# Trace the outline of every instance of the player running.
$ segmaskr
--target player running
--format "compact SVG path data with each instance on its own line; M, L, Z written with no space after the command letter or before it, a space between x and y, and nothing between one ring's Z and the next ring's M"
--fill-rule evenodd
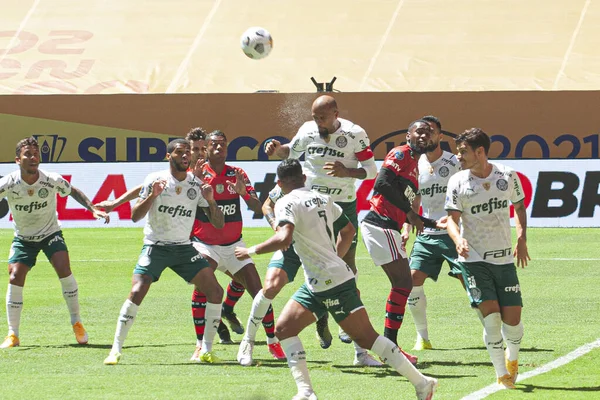
M70 196L92 213L95 218L102 218L108 224L109 216L95 207L85 195L57 173L45 172L39 168L40 159L39 144L35 138L30 137L17 142L15 162L19 165L19 170L0 178L0 199L6 197L13 217L15 231L8 262L9 282L6 297L6 304L8 327L8 334L0 348L16 347L20 345L19 333L20 321L23 305L23 292L26 276L35 265L39 252L42 250L57 273L70 316L72 327L78 344L88 344L88 335L81 321L78 294L78 285L71 271L68 251L57 216L57 194L62 197Z

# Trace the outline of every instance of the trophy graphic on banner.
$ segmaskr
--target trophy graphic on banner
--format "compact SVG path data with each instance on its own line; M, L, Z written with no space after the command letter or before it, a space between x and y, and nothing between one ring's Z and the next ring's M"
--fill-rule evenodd
M67 138L57 135L32 135L37 140L40 147L40 151L41 161L44 163L51 163L59 161L67 142Z

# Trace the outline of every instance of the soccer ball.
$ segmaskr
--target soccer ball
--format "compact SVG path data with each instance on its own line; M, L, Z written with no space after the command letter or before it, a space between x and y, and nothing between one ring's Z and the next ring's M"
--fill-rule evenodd
M270 33L266 29L259 27L251 27L242 34L241 39L241 48L246 56L253 59L262 59L269 55L273 46L273 41Z

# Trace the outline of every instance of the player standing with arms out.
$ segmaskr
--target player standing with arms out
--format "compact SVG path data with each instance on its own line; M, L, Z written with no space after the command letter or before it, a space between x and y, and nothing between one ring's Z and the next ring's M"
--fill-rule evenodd
M387 299L384 336L397 344L397 335L403 321L406 304L412 288L412 279L406 254L404 250L400 231L407 218L420 234L425 224L431 228L445 228L442 220L438 226L435 220L421 217L411 208L418 189L418 161L421 154L425 153L428 146L432 146L431 137L432 130L426 121L418 120L411 123L408 128L406 140L407 144L395 147L386 155L374 186L374 194L370 201L371 207L361 224L362 237L366 247L375 264L380 266L386 274L391 284L391 289ZM418 361L416 356L403 352L406 357L414 364Z
M298 160L290 159L283 161L277 168L278 184L286 195L276 203L277 232L265 242L249 248L236 248L236 254L241 260L253 254L262 254L288 248L293 240L304 269L305 281L288 302L277 321L276 331L288 360L288 365L296 382L298 391L293 400L317 400L310 380L304 347L298 336L301 331L325 313L329 312L339 325L363 348L370 349L411 382L417 390L417 399L431 399L437 386L437 380L424 376L398 351L398 347L388 339L379 335L373 328L357 290L355 276L350 267L338 256L345 253L353 240L355 229L338 205L333 202L329 196L318 193L304 186L306 177ZM342 226L339 232L341 239L336 242L332 226L336 222Z
M56 195L63 197L70 196L92 213L95 218L103 218L107 224L110 216L98 210L83 193L58 174L42 171L39 167L40 160L39 145L35 138L30 137L17 142L15 162L19 165L19 170L0 178L0 199L6 197L14 220L15 232L8 259L9 281L6 297L6 305L8 325L8 334L0 348L7 348L20 346L19 329L23 303L23 290L27 274L35 265L39 252L43 251L58 275L64 297L70 314L72 327L78 344L87 344L88 336L81 322L78 295L78 286L70 268L70 261L67 247L58 221Z
M149 290L152 283L158 281L163 271L168 267L184 279L206 293L207 300L206 318L208 322L202 345L202 351L199 357L201 362L213 363L219 361L212 351L212 344L220 319L223 291L207 261L191 244L190 235L195 218L196 207L201 207L208 216L211 224L218 228L224 226L224 216L214 200L212 187L201 182L188 170L191 157L190 143L183 139L177 139L170 142L167 147L167 157L170 169L150 174L146 177L140 195L140 199L132 209L132 219L135 223L148 215L144 231L144 244L133 274L131 292L120 310L113 345L110 353L103 363L107 365L114 365L119 363L125 339L135 319L139 306Z
M471 302L478 305L483 317L484 341L497 375L497 382L507 388L513 389L518 373L518 356L523 335L523 325L521 320L522 302L521 290L514 261L516 257L517 265L524 268L529 260L526 238L527 216L523 200L525 196L517 172L505 166L487 161L491 138L479 128L472 128L459 135L456 139L458 153L457 157L463 170L451 177L448 185L445 208L448 212L448 232L455 244L459 256L458 261ZM510 202L514 207L517 241L513 253L510 223ZM506 354L502 348L506 340Z
M313 120L303 124L290 143L282 145L279 141L273 140L266 144L265 151L268 156L274 154L282 158L299 158L304 154L305 160L303 168L307 178L307 187L320 193L327 194L341 207L352 223L357 231L358 223L355 183L356 179L373 179L378 173L369 139L364 129L351 121L340 118L336 101L332 96L322 95L314 101L311 109ZM357 270L355 261L357 238L357 233L348 252L342 257L356 275ZM340 330L340 339L346 343L350 343L349 338ZM317 329L327 327L326 320L319 322ZM334 226L337 235L339 228Z
M293 281L302 264L294 249L293 243L287 249L275 251L268 265L263 289L255 296L247 323L245 335L240 345L237 357L238 362L245 367L253 364L253 350L255 338L259 323L271 305L272 301L286 284ZM263 214L275 232L278 228L274 212L275 203L285 195L278 185L269 192L269 196L262 208ZM383 364L375 359L364 349L354 342L355 352L354 365L370 367L382 366ZM326 322L324 328L317 327L321 348L328 348L331 344L332 337ZM338 242L342 238L338 234Z
M427 300L424 289L424 282L428 277L437 282L443 262L448 259L456 259L457 255L454 243L445 230L426 227L416 238L409 258L413 287L408 299L408 303L417 331L417 338L413 350L433 349L429 339L426 312ZM431 127L430 141L426 147L426 153L421 155L418 161L418 193L413 204L413 210L418 213L419 205L423 207L423 217L439 220L447 215L444 205L448 181L453 174L460 170L460 165L455 155L442 149L440 145L443 135L439 119L433 116L426 116L420 119L426 121ZM402 235L403 247L408 239L412 226L405 222ZM454 265L450 265L451 270L450 275L460 279L460 272Z
M197 212L193 232L193 245L199 252L205 256L213 270L218 269L234 278L250 291L253 298L261 291L262 285L257 271L252 259L239 260L235 257L234 248L246 246L242 240L242 230L243 224L241 212L240 198L242 198L251 210L255 212L261 212L261 204L245 172L237 167L230 166L225 163L227 155L227 139L224 133L220 131L214 131L207 136L207 161L202 167L202 175L205 183L211 185L215 193L215 200L225 216L225 226L221 229L216 229L208 223L208 218L201 209ZM203 328L204 322L202 305L207 303L203 293L197 289L192 294L192 309L197 337L197 345L191 360L196 360L202 348L200 333ZM270 305L262 321L267 337L268 348L275 359L286 359L276 336L273 310ZM222 315L230 314L237 320L233 311L234 299L228 298L223 304Z

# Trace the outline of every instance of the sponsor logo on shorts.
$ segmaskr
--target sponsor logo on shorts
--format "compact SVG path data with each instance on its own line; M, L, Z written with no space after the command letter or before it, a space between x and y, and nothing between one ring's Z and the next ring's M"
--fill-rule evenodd
M469 292L471 296L474 301L478 301L481 299L481 295L482 293L480 289L475 287L473 288L469 288Z
M499 190L502 191L506 191L508 188L508 182L504 179L500 179L496 181L496 185Z
M203 256L199 253L197 254L189 260L192 262L193 262L203 259Z
M348 143L347 138L343 136L339 136L336 140L336 146L340 147L338 148L342 148L346 147L347 143Z
M323 303L327 309L331 307L340 305L340 303L339 299L327 299L323 301Z
M59 235L55 235L48 243L48 246L53 245L51 244L56 243L60 242L64 243L64 238Z
M512 292L517 293L521 291L520 286L518 283L517 285L513 286L505 287L504 290L506 292Z

